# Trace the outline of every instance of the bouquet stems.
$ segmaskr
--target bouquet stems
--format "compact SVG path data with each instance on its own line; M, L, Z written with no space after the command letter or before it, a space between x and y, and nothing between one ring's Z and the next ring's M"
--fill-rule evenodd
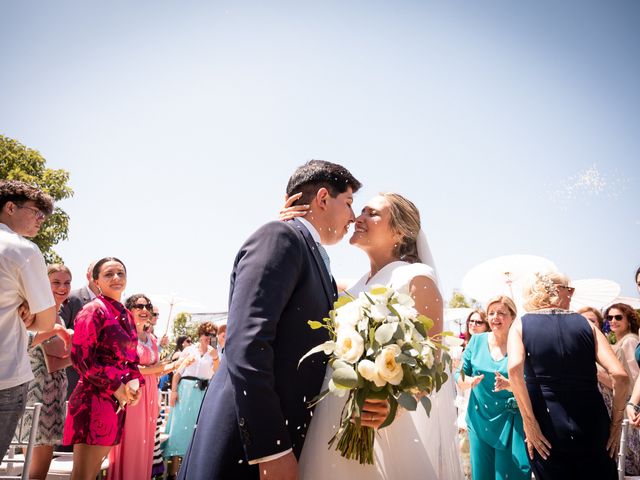
M358 460L360 464L374 464L374 442L375 430L370 427L365 427L356 424L347 419L342 425L336 436L331 439L328 446L331 446L337 438L336 449L344 458Z

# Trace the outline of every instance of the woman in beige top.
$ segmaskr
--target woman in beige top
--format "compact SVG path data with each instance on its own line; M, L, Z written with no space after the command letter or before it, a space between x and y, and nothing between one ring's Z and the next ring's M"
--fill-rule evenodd
M609 322L611 330L616 335L616 342L613 346L613 350L625 369L630 380L627 398L631 394L631 390L639 375L640 370L635 357L635 350L639 343L638 331L639 323L637 314L630 306L620 303L612 305L605 310L604 317ZM628 446L625 464L625 475L640 475L640 429L630 429L627 442ZM599 367L598 376L601 391L611 416L612 394L610 376Z

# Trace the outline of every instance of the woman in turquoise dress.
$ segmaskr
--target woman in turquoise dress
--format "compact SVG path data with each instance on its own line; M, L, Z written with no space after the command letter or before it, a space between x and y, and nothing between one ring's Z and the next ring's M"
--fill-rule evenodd
M487 308L487 315L491 331L473 335L463 355L460 370L455 374L461 389L472 388L467 411L466 421L468 426L472 474L474 480L491 480L498 479L523 480L531 478L531 471L525 446L522 418L510 388L507 371L507 340L510 327L516 316L516 308L514 303L509 297L501 296L490 301Z

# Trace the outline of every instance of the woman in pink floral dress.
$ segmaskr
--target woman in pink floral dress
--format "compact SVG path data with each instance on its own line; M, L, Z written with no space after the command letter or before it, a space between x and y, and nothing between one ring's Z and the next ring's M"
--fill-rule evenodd
M76 318L71 354L74 367L80 375L80 379L69 400L63 439L65 445L74 445L72 480L94 480L99 471L102 460L113 446L119 443L126 415L126 406L135 404L140 399L140 392L135 383L143 384L144 380L138 369L137 336L131 313L119 302L126 285L126 268L121 261L113 257L107 257L96 262L91 275L102 294L83 308Z

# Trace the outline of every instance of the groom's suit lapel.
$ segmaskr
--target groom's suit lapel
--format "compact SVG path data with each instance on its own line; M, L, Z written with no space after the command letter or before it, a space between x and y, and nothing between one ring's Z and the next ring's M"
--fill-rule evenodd
M291 222L302 234L310 250L320 272L323 286L331 307L337 298L337 292L335 283L332 277L327 270L323 260L318 249L315 241L306 227L295 218Z

